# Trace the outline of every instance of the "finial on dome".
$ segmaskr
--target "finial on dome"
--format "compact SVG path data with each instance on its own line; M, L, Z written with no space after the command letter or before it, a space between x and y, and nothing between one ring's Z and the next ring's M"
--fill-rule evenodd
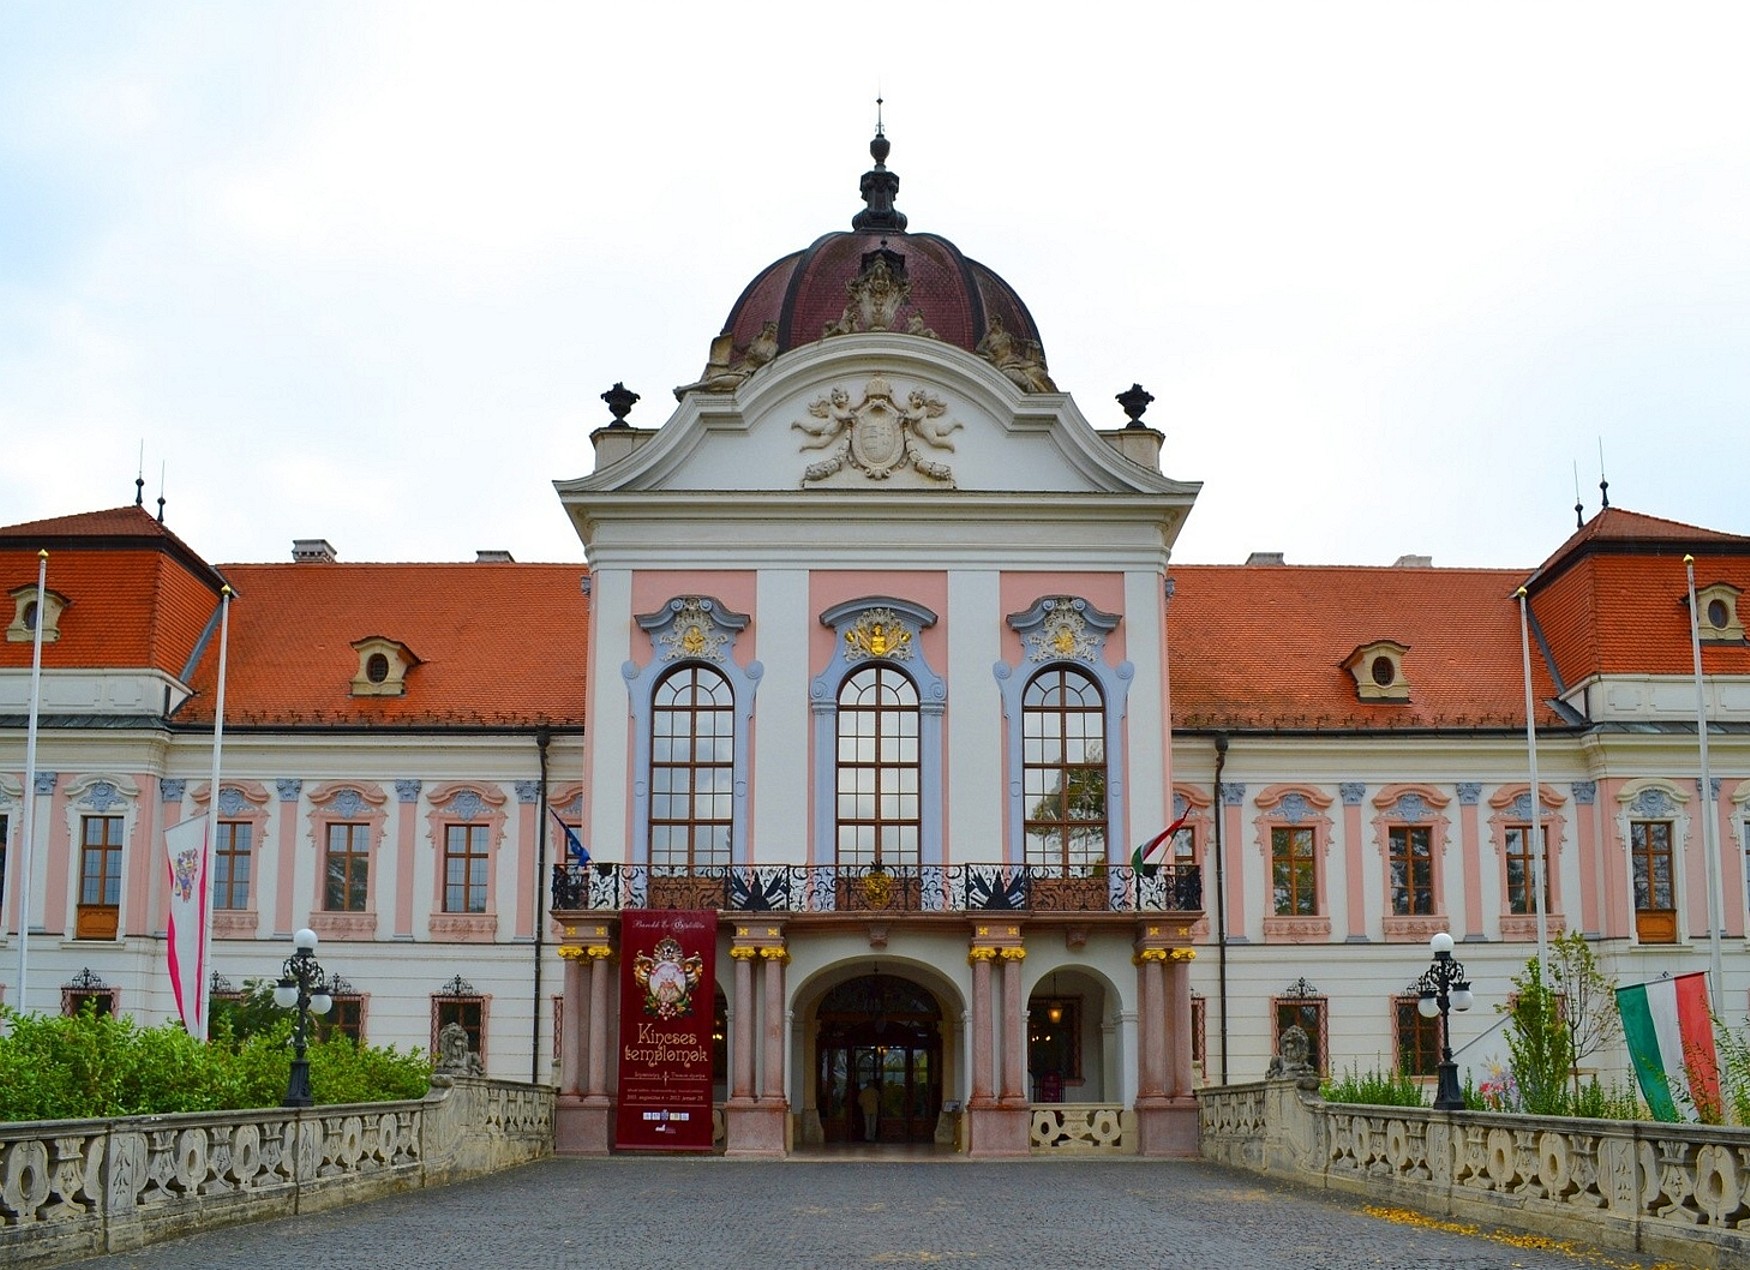
M860 188L866 207L852 218L852 227L857 230L889 230L904 233L908 218L892 206L899 187L899 177L885 168L885 160L890 152L891 144L885 136L882 115L883 98L877 96L877 131L868 148L875 166L863 175Z

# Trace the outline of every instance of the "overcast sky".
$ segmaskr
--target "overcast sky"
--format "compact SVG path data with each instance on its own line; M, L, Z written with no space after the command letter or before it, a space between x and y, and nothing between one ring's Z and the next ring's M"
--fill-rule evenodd
M1040 325L1054 377L1098 427L1124 421L1112 395L1138 380L1153 392L1168 476L1205 483L1175 558L1219 563L1280 549L1291 563L1387 564L1406 552L1443 564L1533 566L1574 528L1575 463L1588 516L1597 509L1601 442L1613 506L1750 534L1750 10L1741 5L1460 4L919 5L648 5L31 4L0 0L0 524L129 503L143 443L150 506L164 470L169 525L210 561L287 560L293 537L328 537L344 560L455 560L503 547L523 561L583 558L550 485L590 469L589 431L609 418L597 395L617 379L644 395L633 423L665 419L745 282L771 260L849 223L880 91L910 228L943 234L1014 284Z

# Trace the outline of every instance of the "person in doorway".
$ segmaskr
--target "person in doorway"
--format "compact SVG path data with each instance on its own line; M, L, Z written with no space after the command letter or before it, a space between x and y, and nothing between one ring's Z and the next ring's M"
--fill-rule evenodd
M859 1108L862 1114L865 1140L872 1142L876 1140L881 1103L881 1093L879 1081L871 1081L863 1086L857 1096Z

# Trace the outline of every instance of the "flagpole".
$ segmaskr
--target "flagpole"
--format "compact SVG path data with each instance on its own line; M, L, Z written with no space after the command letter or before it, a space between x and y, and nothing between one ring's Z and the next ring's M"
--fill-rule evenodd
M1716 818L1709 759L1708 730L1695 583L1694 556L1686 554L1684 560L1686 568L1696 697L1704 850L1706 854L1712 975L1712 999L1717 1008L1723 1008L1723 966L1721 944L1721 928L1723 924L1723 906Z
M36 769L36 757L39 723L42 650L45 619L47 550L43 549L38 552L39 570L36 592L32 666L28 715L25 780L23 790L23 839L17 887L19 951L17 1008L21 1013L27 1009L27 986L29 931L29 911L32 887Z
M217 820L219 811L221 759L227 669L229 608L234 593L227 583L221 589L221 633L215 704L212 764L202 865L202 920L200 954L200 1026L198 1040L207 1041L211 978L209 962L213 917L212 870L217 841Z
M1531 816L1529 853L1533 861L1533 882L1539 966L1546 977L1549 973L1546 898L1546 842L1542 829L1541 791L1538 771L1535 724L1535 703L1530 652L1527 589L1522 585L1517 592L1520 607L1523 669L1527 717L1526 724L1529 766Z

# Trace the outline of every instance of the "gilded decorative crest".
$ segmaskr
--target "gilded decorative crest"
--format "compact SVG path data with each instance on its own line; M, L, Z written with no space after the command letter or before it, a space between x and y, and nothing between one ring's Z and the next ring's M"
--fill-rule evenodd
M699 954L686 955L678 940L671 936L666 936L656 944L653 953L638 953L634 959L633 976L636 984L645 991L644 1005L645 1013L665 1020L691 1015L693 1008L693 993L702 978L703 960Z
M1074 659L1092 662L1099 657L1100 641L1090 629L1087 619L1070 598L1045 602L1043 619L1036 628L1025 633L1023 637L1031 661L1038 662L1063 659Z
M869 658L892 660L909 660L912 656L912 632L891 608L876 608L866 611L844 634L846 662L854 662Z
M795 421L792 426L808 435L802 443L804 449L821 448L838 443L832 457L809 466L803 474L803 484L827 478L848 465L862 470L869 479L883 479L908 466L926 478L954 486L953 470L926 457L918 443L950 451L954 448L947 436L962 426L957 420L940 421L946 412L946 404L921 389L911 389L902 403L885 377L875 376L864 387L862 400L853 406L848 391L839 387L808 405L809 414L822 422Z
M713 621L700 597L687 597L680 603L671 625L655 638L663 661L672 661L683 658L699 659L722 662L728 638Z

